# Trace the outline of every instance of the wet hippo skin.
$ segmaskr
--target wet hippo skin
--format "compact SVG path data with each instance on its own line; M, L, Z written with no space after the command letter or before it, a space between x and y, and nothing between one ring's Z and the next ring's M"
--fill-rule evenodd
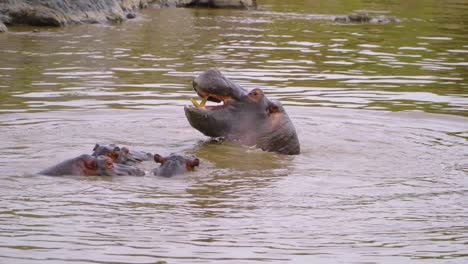
M152 173L157 176L171 177L175 175L182 174L188 172L194 171L195 167L199 166L199 159L195 157L185 156L175 154L171 154L168 156L164 157L158 154L154 154L154 161L161 164L159 168L155 169Z
M102 145L96 144L93 150L92 156L96 157L102 155L110 157L115 163L129 165L134 165L140 162L150 160L154 157L152 154L147 152L131 150L125 146L121 148L114 144Z
M102 176L113 176L118 175L114 169L114 165L112 159L106 156L95 157L87 154L84 154L77 157L70 159L64 161L56 165L46 169L39 172L39 174L53 176L74 175L89 176L93 175Z
M282 105L279 101L268 99L262 90L258 88L248 91L233 82L227 78L217 69L209 69L193 80L193 87L196 92L203 100L201 105L187 106L184 108L186 116L191 126L198 130L205 135L211 137L221 137L232 142L251 146L255 145L262 150L292 155L300 153L300 146L297 134L293 124ZM222 103L222 105L208 106L203 105L207 101Z

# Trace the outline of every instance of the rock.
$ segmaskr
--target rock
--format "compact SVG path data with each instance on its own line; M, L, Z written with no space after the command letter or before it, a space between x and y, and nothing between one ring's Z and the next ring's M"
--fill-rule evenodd
M256 0L0 0L0 30L5 31L6 29L5 25L55 26L53 27L60 27L72 24L92 23L121 22L127 18L131 19L136 17L136 10L150 6L167 7L202 7L225 8L237 8L241 9L254 8L257 6Z
M223 8L236 8L243 9L252 8L256 8L257 6L256 0L179 0L179 2L178 6L187 7L200 7Z
M358 13L356 14L352 14L348 16L348 18L350 22L359 23L369 22L371 19L368 14L364 13Z
M401 20L393 17L379 16L380 17L371 18L370 22L372 23L385 24L392 23L396 23L401 22Z
M45 26L53 26L57 27L66 25L66 20L65 16L54 10L47 7L41 6L31 6L26 4L22 4L9 8L7 13L9 17L8 24L15 25L22 25Z
M140 8L146 7L149 2L154 2L154 0L2 0L0 3L0 20L9 25L53 26L63 26L71 24L92 23L117 22L123 21L126 17L126 13L129 14Z
M400 22L400 20L392 17L381 16L377 17L371 17L366 13L357 13L346 16L338 16L334 18L334 21L339 22L360 23L371 23L384 24L389 23Z
M174 7L183 6L182 0L160 0L159 3L160 1L160 6L163 7Z
M2 21L0 21L0 33L3 32L7 32L8 30L8 29Z

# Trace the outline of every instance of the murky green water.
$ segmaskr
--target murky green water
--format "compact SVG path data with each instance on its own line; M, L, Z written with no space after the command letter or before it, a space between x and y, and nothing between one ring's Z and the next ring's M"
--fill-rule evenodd
M60 29L46 28L33 33L33 28L11 28L9 33L0 34L0 147L2 151L0 185L0 263L365 263L413 263L426 262L463 263L467 260L468 120L468 1L270 1L260 1L260 9L255 11L171 9L141 11L139 18L120 25L87 25ZM282 101L295 125L302 145L302 155L290 157L222 143L210 143L185 120L183 107L193 96L191 80L208 67L218 67L232 79L247 88L263 88L268 96ZM91 150L95 143L114 143L156 153L187 152L198 156L202 163L197 172L169 179L148 176L115 178L53 177L37 176L36 171ZM357 10L367 10L372 14L398 17L402 22L390 24L350 24L333 22L332 15L344 15ZM142 168L149 170L157 165L147 162Z

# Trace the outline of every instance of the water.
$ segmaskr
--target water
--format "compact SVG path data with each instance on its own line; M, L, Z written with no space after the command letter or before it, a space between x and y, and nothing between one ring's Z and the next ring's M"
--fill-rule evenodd
M415 263L424 262L465 263L468 256L467 244L468 104L468 67L467 1L394 1L380 5L371 1L295 1L262 1L258 11L169 9L142 11L138 18L119 25L87 25L60 29L46 28L34 33L30 27L11 28L9 33L0 34L0 147L2 151L0 185L0 263L374 263ZM218 67L228 76L246 88L263 88L270 98L281 99L297 129L302 149L301 156L285 156L220 142L212 142L190 127L182 109L195 95L191 88L192 78L209 67ZM201 158L201 167L194 173L168 179L154 177L48 177L35 174L39 170L83 153L90 153L95 143L111 143L165 155L175 151L193 154ZM356 10L370 10L372 14L394 16L403 21L395 24L341 24L332 21L332 15L344 15ZM147 161L142 167L147 171L157 165Z

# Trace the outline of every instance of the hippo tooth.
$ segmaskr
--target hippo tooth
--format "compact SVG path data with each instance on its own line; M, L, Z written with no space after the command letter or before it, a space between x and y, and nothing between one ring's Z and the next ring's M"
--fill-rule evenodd
M190 100L194 106L198 108L199 107L201 106L199 104L195 99L191 98L190 99Z
M203 98L200 104L201 107L205 107L206 104L208 100L208 98Z
M194 99L192 97L190 100L194 106L198 108L202 107L206 107L205 106L207 102L207 98L203 98L200 104Z

